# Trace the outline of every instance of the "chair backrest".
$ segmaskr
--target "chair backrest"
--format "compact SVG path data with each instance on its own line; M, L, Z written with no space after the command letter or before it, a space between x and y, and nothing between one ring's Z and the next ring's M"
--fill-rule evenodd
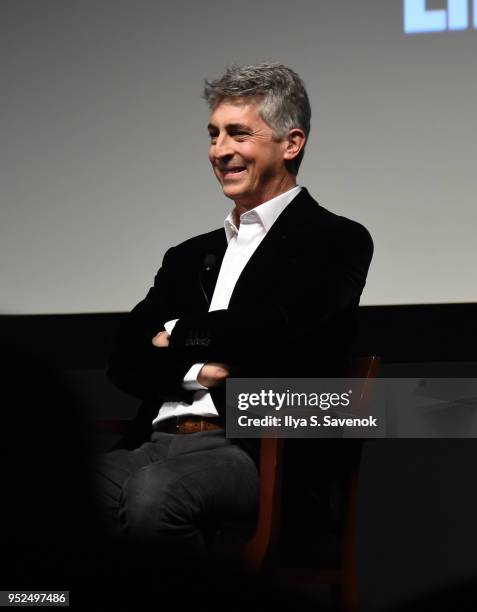
M357 358L351 363L349 377L355 379L362 379L362 384L359 390L359 398L358 407L363 407L368 404L372 390L373 385L372 380L377 377L380 364L380 358L376 356L370 356Z
M257 571L265 565L274 551L279 540L281 519L282 481L284 438L262 438L260 446L260 489L258 521L254 536L246 544L242 552L243 561L246 567L252 571Z
M282 497L282 483L284 438L262 438L260 450L260 488L259 511L256 532L243 548L242 555L245 566L252 571L256 571L265 566L271 559L279 542L280 532ZM371 388L371 380L376 377L380 362L379 357L373 356L356 358L351 364L350 377L363 379L363 385L360 391L360 404L366 401L369 396Z

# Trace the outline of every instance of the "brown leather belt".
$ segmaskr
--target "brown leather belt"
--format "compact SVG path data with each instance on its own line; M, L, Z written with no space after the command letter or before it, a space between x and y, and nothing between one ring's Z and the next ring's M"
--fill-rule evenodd
M156 425L157 430L167 433L182 434L187 434L220 429L224 429L223 425L218 422L218 419L210 417L189 416L172 417L160 422Z

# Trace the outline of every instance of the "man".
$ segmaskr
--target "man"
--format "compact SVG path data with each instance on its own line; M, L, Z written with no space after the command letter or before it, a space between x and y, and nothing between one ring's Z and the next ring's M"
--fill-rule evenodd
M230 68L221 79L206 83L205 97L211 107L209 159L225 195L234 202L234 209L226 219L224 228L193 238L169 250L146 298L128 315L118 335L110 362L109 375L118 387L144 400L130 436L120 448L104 456L98 470L104 504L112 530L133 542L159 551L168 566L206 559L214 532L222 522L254 520L258 498L257 450L254 441L225 439L224 382L228 376L285 377L312 377L344 374L360 296L372 254L372 240L361 225L322 209L296 181L310 129L311 110L304 84L297 74L279 63Z

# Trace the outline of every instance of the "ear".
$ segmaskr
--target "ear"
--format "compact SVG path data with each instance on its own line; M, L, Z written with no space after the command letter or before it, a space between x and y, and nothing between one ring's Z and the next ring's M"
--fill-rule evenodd
M288 132L284 139L285 147L283 158L288 161L294 159L304 147L306 142L306 138L305 134L302 130L298 128L294 128Z

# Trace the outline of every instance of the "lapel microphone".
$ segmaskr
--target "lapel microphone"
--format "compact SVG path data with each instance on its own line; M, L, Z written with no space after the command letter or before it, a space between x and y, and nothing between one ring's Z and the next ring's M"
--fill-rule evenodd
M208 307L210 307L210 301L204 286L203 279L203 274L212 271L216 268L217 264L217 256L214 254L207 254L204 259L203 264L203 268L199 271L198 276L200 286Z
M204 259L204 265L205 271L209 271L214 269L216 267L217 261L217 256L214 254L207 254Z

